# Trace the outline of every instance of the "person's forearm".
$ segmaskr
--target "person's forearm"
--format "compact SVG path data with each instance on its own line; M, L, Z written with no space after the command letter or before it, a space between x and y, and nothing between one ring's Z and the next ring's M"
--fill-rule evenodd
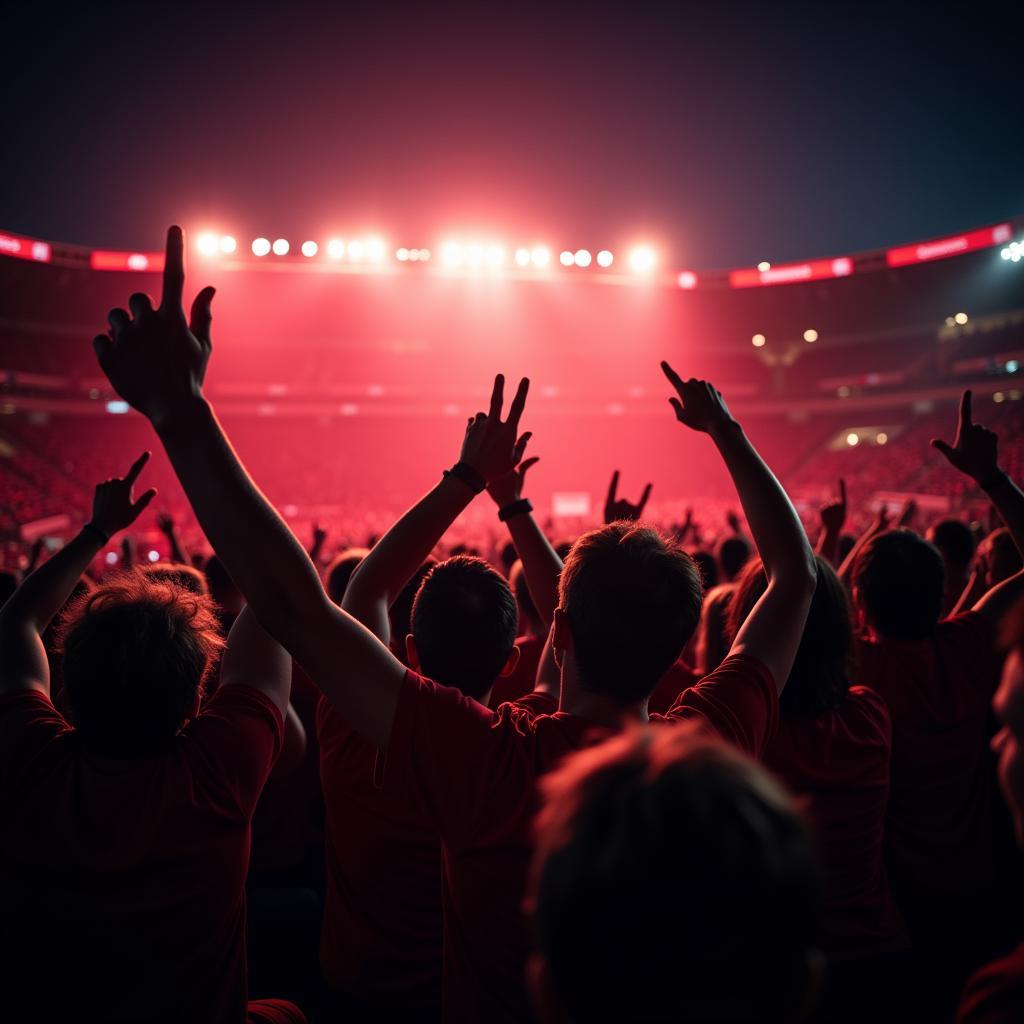
M182 543L176 529L172 529L168 533L171 557L175 562L186 565L192 565L190 555Z
M817 553L824 559L834 566L838 550L838 546L841 533L827 529L822 530L817 546Z
M506 522L518 555L522 563L528 590L538 613L544 625L550 627L559 599L558 589L562 565L562 561L531 514L522 514L510 517Z
M954 617L971 608L983 595L986 591L985 582L985 573L975 568L972 572L964 589L955 605L950 611L948 617Z
M25 579L4 606L0 614L8 621L18 620L29 623L37 632L42 633L70 596L77 582L103 546L102 536L93 529L83 528L78 535Z
M736 488L754 543L761 558L769 581L796 577L802 580L815 573L813 554L804 528L784 489L749 441L738 424L730 423L712 435Z
M856 540L837 572L842 583L850 590L854 567L861 553L871 539L883 529L877 521L870 525Z
M206 537L264 628L284 646L291 649L292 634L324 600L320 579L305 550L247 474L205 399L197 398L155 427Z
M987 494L1002 518L1019 552L1024 556L1024 493L1004 471L990 481L979 481L979 484L988 484L985 488Z

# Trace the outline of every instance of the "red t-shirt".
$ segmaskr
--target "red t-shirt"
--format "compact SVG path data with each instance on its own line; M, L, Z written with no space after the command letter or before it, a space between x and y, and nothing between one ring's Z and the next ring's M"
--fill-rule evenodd
M989 748L990 703L1000 676L993 628L985 617L972 611L940 623L932 638L923 641L859 640L857 679L880 694L889 707L893 729L891 787L886 827L886 856L896 882L901 877L915 884L955 893L969 893L990 884L992 869L990 813L994 760Z
M885 701L870 689L854 685L838 707L815 718L782 716L776 733L764 751L763 762L783 781L808 821L818 842L826 878L824 905L823 942L828 953L880 953L908 945L904 923L892 897L883 865L884 824L890 785L891 725Z
M537 671L541 655L547 638L543 636L525 635L516 639L515 643L519 651L519 659L513 672L506 678L497 680L492 690L489 705L492 709L508 701L515 701L533 692L536 682Z
M506 703L492 713L456 691L408 672L400 694L390 739L385 770L385 788L419 801L442 836L444 860L444 1016L447 1021L518 1021L529 1017L523 977L528 944L522 905L531 850L531 828L538 806L536 782L568 754L606 739L613 730L563 712L538 716L516 703ZM745 655L728 658L717 671L681 694L667 717L652 716L652 723L691 721L754 755L759 755L777 725L778 699L771 675L762 663Z
M699 681L700 675L681 658L672 665L659 682L648 702L648 709L650 714L664 714L668 712L683 691L694 685Z
M321 752L321 778L326 808L326 897L321 939L321 966L329 985L381 1006L440 1006L442 966L442 880L440 839L432 819L408 791L383 790L375 782L377 748L355 733L324 697L317 708L317 731ZM530 693L517 704L535 715L558 710L555 697Z
M282 717L271 701L256 689L238 685L221 688L202 712L165 752L144 758L118 760L85 753L78 736L41 691L25 691L0 698L0 896L8 945L2 967L3 1017L15 1020L195 1021L242 1022L246 1019L245 881L249 862L251 816L282 741Z
M1024 1020L1024 946L1020 946L1008 956L985 966L971 977L964 988L956 1018L956 1024L1005 1024Z

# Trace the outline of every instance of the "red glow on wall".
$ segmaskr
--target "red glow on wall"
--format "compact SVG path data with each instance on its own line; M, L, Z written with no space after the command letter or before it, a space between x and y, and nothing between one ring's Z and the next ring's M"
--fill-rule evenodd
M51 247L47 242L6 234L0 234L0 253L12 257L40 262L51 262Z
M996 226L973 231L963 234L890 249L886 253L887 264L891 267L895 267L949 257L975 250L1006 243L1012 238L1012 228L1008 222Z
M745 288L772 285L797 283L822 279L843 277L851 275L854 269L853 260L848 257L816 260L803 263L780 265L763 271L756 268L748 268L731 271L729 275L729 283L731 288Z
M93 250L90 254L90 265L93 270L143 272L148 271L159 272L163 270L164 264L164 253L138 253L119 251Z

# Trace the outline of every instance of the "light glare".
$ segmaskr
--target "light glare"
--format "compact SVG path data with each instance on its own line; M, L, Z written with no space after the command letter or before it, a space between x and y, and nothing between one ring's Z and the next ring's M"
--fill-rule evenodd
M327 245L327 255L332 259L341 259L345 253L345 245L343 241L338 239L330 239Z
M854 447L859 444L860 438L858 434L852 432L847 434L846 438L846 442L850 447Z
M611 266L614 260L613 254L608 250L600 250L597 255L596 260L599 266L606 268Z
M259 257L267 255L271 250L271 243L267 238L261 237L254 240L251 247L253 254Z
M308 240L303 242L301 248L302 255L308 258L311 258L317 255L318 249L318 244L314 241Z
M629 262L634 271L644 273L653 270L656 262L656 258L653 250L647 247L638 247L632 251Z
M219 250L219 240L213 233L206 232L199 235L197 242L197 248L203 255L210 256L215 255Z
M530 264L530 254L528 250L523 248L516 249L514 256L514 260L517 266L524 267Z
M766 337L762 334L758 333L753 335L751 340L754 347L764 347L766 343Z
M282 256L287 255L290 250L290 244L285 238L277 238L272 245L272 250L275 255Z
M582 268L590 265L592 261L592 256L589 250L581 249L574 252L574 261L577 266Z
M803 337L806 343L813 343L817 341L819 336L817 331L813 329L804 330Z
M233 254L237 248L237 240L232 236L226 235L221 237L219 245L222 252L226 254Z
M537 247L532 250L530 257L532 262L535 266L543 268L549 265L550 261L550 251L545 247Z
M567 267L572 266L574 262L574 254L569 251L562 251L559 258L561 265Z

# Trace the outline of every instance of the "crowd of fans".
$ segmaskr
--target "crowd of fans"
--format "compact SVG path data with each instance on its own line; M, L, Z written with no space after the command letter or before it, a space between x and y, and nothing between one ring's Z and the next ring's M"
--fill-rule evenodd
M211 345L211 288L184 315L181 231L170 229L161 307L136 293L93 344L110 386L148 420L213 554L200 553L175 516L159 517L167 557L151 564L125 545L115 572L97 560L157 496L152 486L136 496L150 453L95 488L89 520L63 548L0 576L0 888L4 910L3 1019L14 1021L954 1021L969 1024L1024 1018L1024 789L1024 493L1015 485L1020 443L980 425L965 391L954 439L942 423L918 453L992 508L987 525L879 506L860 519L841 480L836 494L803 519L715 387L662 364L679 429L701 435L729 475L740 507L652 509L649 486L632 502L613 474L599 527L565 538L533 517L524 378L507 407L501 375L436 485L395 521L370 528L314 529L307 550L250 478L202 391ZM493 526L449 532L470 505Z

